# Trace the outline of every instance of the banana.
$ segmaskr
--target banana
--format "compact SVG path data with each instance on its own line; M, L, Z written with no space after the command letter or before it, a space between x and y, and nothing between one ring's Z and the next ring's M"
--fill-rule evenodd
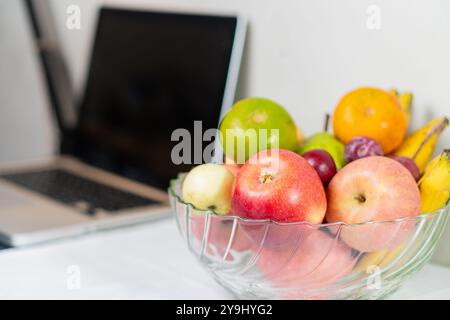
M412 104L413 98L413 94L409 92L405 92L405 93L400 94L399 99L402 109L405 113L407 117L409 123L411 115Z
M431 161L427 167L423 176L418 182L421 195L421 212L423 213L432 212L444 206L448 203L450 196L450 149L448 149L443 151L440 155Z
M413 98L413 94L410 92L399 93L395 88L391 88L393 89L388 90L388 92L398 99L399 102L402 110L405 114L407 118L408 123L409 123L411 115L412 104Z
M423 127L417 130L410 135L394 153L396 155L412 158L419 168L420 172L422 172L432 155L437 141L441 133L449 125L449 120L445 117L439 117L430 121Z
M403 243L391 249L385 249L378 251L365 254L358 262L358 263L352 272L358 273L356 272L367 272L370 267L377 266L381 268L386 266L396 258L401 251L405 248L409 241L407 238Z

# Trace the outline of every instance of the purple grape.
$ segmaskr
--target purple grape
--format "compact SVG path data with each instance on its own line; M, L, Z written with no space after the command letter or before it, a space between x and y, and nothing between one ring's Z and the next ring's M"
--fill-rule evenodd
M384 154L383 150L380 144L376 141L370 138L363 136L355 137L348 142L345 147L345 161L348 163L355 160L366 157L373 156L383 156Z

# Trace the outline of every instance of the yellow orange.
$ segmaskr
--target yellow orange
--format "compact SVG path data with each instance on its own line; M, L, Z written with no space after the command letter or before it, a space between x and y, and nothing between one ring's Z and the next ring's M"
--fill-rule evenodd
M336 137L345 143L349 142L353 137L360 136L366 136L375 140L380 143L385 153L389 153L398 147L402 142L405 136L407 130L408 122L407 116L401 107L398 100L391 94L386 91L380 89L368 87L362 87L347 93L339 102L333 114L333 129Z

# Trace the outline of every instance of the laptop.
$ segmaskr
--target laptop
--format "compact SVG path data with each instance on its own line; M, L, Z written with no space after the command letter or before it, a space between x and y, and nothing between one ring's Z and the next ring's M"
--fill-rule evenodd
M12 164L0 164L0 242L9 246L21 246L154 220L171 214L166 191L170 179L192 167L190 163L178 165L171 160L171 151L176 142L171 140L171 133L180 127L194 133L194 121L202 121L202 129L217 128L221 117L233 102L245 34L245 23L241 17L234 16L130 10L121 8L104 7L100 9L97 26L84 93L79 103L76 124L72 129L60 130L60 153L48 159Z

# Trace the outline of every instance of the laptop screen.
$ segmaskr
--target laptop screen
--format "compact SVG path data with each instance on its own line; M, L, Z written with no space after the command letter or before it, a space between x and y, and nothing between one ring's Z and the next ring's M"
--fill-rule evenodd
M162 189L167 187L170 179L176 177L177 173L191 169L191 164L175 165L171 158L172 147L179 142L171 141L172 132L178 128L188 129L192 134L192 161L194 157L194 143L194 121L202 121L202 131L218 126L237 21L236 17L226 17L137 11L103 8L100 13L85 91L81 106L75 142L71 147L71 152L84 161L99 167ZM203 142L204 146L210 142Z

